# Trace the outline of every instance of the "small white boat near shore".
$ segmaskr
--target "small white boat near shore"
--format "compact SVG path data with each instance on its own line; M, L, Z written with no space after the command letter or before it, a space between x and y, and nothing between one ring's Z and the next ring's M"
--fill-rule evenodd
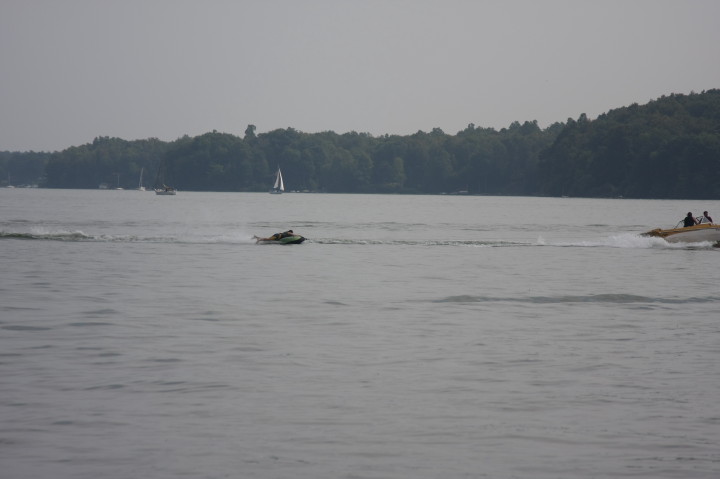
M162 187L155 188L155 191L156 195L176 195L177 190L175 188L163 185Z

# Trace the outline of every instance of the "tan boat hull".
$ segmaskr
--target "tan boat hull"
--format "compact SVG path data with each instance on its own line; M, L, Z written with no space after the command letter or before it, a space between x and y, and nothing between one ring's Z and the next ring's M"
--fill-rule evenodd
M659 237L664 239L669 242L675 243L682 242L716 242L720 241L720 225L707 223L709 224L702 224L689 227L666 229L662 229L658 228L644 233L643 236Z

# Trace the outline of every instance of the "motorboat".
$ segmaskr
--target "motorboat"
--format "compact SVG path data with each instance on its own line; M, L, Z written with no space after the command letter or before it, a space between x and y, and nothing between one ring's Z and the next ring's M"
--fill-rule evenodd
M720 242L720 225L712 223L704 223L686 227L681 227L679 222L674 228L668 229L657 228L642 234L642 236L663 238L668 242L674 243L685 242Z
M163 185L162 187L155 188L155 191L156 195L176 195L177 190L175 188Z
M166 185L165 182L167 167L166 161L163 161L160 165L156 176L153 189L157 195L176 195L177 191L175 187Z

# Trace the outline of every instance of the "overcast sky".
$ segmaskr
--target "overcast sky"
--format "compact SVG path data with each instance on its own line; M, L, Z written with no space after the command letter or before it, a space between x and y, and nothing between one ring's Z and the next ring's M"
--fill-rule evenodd
M435 128L454 134L470 125L500 129L512 123L537 120L541 127L586 113L589 118L635 102L644 104L663 95L720 88L720 0L499 0L256 0L0 0L0 151L53 151L90 142L99 135L133 140L154 137L169 141L214 130L243 136L248 123L256 125L258 134L288 126L307 133L326 131L406 135Z

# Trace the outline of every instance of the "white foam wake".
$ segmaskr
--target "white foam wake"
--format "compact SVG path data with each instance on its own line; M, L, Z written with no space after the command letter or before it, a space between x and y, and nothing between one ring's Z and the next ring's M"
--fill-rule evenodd
M606 237L602 237L595 240L590 240L574 242L561 242L553 243L539 237L537 243L538 245L561 246L592 247L608 247L619 248L642 249L712 249L714 245L713 242L679 243L670 243L662 238L641 236L640 234L627 233Z

